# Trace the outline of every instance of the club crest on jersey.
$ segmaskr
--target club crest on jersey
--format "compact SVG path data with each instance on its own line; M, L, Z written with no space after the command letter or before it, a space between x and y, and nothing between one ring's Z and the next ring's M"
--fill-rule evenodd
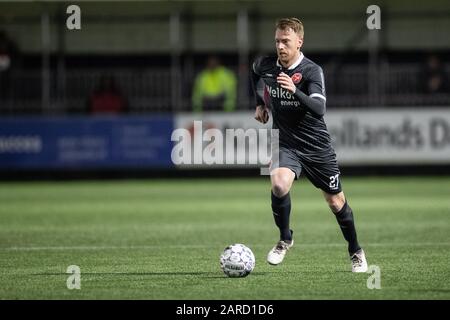
M300 73L296 73L292 75L291 78L294 84L298 84L301 80L302 78L302 74Z

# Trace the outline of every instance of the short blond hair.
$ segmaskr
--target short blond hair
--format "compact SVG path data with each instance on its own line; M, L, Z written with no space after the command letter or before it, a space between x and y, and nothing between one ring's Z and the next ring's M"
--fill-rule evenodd
M276 29L285 30L289 28L290 28L301 38L305 37L304 36L304 30L303 23L298 19L294 17L290 18L283 18L279 19L276 23Z

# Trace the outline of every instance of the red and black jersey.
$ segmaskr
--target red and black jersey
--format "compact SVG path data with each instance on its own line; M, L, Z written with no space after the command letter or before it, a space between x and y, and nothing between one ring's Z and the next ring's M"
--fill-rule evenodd
M257 105L265 105L271 109L274 129L279 129L280 146L294 148L304 155L311 158L320 157L330 153L334 155L334 151L331 145L331 140L323 116L325 112L326 98L324 78L322 68L301 54L298 60L291 67L286 68L281 65L276 57L268 56L257 58L253 65L252 79ZM276 79L280 71L290 76L297 88L296 92L292 93L288 90L281 88ZM261 79L264 83L264 98L258 95L255 89Z

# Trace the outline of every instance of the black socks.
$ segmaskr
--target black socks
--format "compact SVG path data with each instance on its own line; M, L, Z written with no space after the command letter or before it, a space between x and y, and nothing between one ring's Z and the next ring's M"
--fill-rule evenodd
M280 198L273 194L273 191L271 194L273 216L276 224L280 231L280 240L291 241L292 239L292 231L289 227L289 223L291 207L290 192ZM348 243L348 249L350 256L362 248L358 245L357 237L352 210L346 201L341 210L335 214L338 223L345 239Z
M334 213L346 241L348 241L348 249L350 256L356 252L361 249L358 243L352 210L346 201L343 207L338 213Z
M289 191L287 194L280 198L279 198L272 193L271 194L272 204L271 204L273 212L274 219L277 226L280 230L280 240L284 240L291 241L292 239L292 232L289 228L289 220L291 208L291 203Z

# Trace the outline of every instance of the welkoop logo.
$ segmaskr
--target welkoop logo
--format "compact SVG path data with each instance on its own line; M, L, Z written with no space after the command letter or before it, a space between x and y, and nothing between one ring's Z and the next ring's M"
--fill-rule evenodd
M266 86L266 87L268 91L269 95L275 98L282 99L288 99L293 100L294 98L293 94L289 91L280 87L278 87L274 88L270 86Z
M171 154L172 162L176 165L188 166L193 165L220 165L224 166L241 165L253 165L267 166L261 169L261 175L270 175L268 166L271 162L278 163L278 129L261 129L249 128L245 130L241 128L220 130L216 128L211 128L203 130L203 121L194 121L193 130L182 128L174 130L171 136L171 141L175 142Z

